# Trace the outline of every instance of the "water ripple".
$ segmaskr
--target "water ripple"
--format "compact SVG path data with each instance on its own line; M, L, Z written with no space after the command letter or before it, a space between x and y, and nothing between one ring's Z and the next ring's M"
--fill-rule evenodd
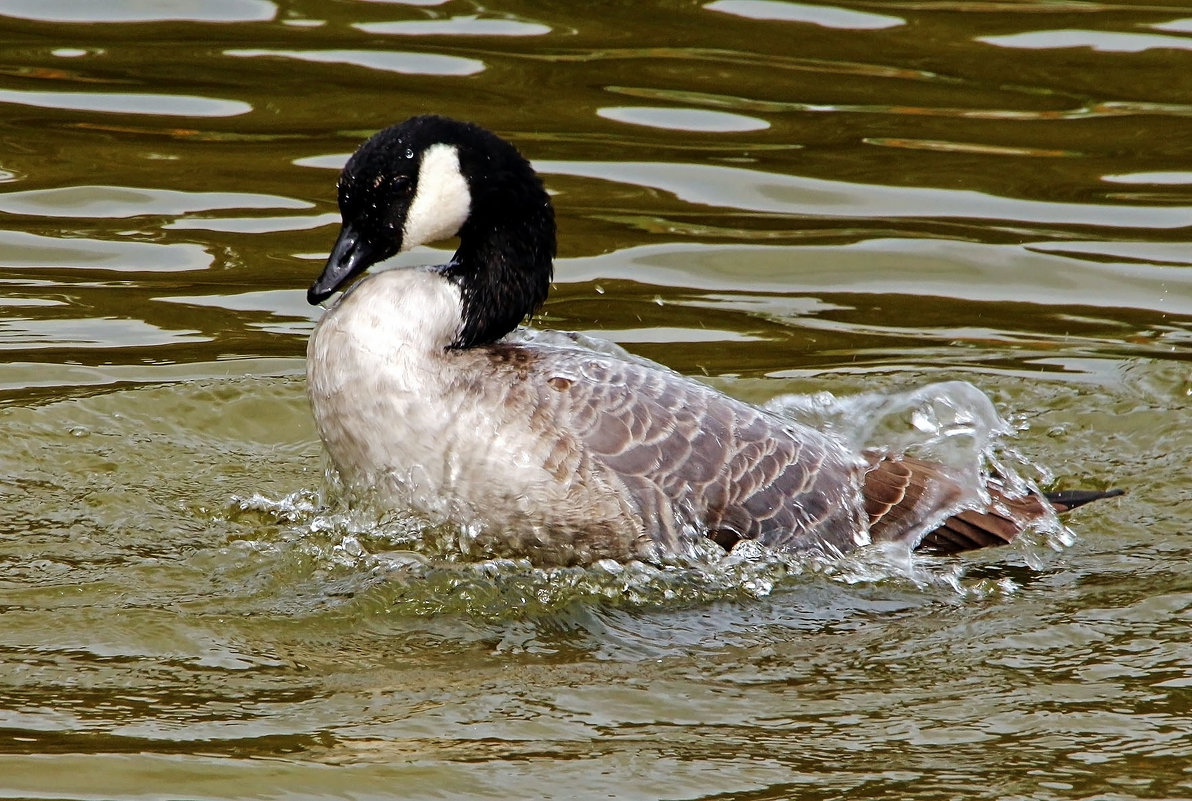
M482 72L485 68L484 62L474 59L445 55L413 52L356 50L303 50L231 49L225 51L225 55L234 57L257 58L262 57L283 58L321 64L344 64L376 70L405 74L448 76L467 76Z
M143 93L67 92L53 92L0 89L0 102L41 108L123 114L156 115L187 117L227 117L245 114L253 109L249 104L242 101L217 99L195 96Z
M201 246L188 243L174 243L166 244L121 240L106 240L78 237L52 237L17 231L0 231L0 261L8 268L59 268L127 272L170 272L208 269L213 262L212 256Z
M975 244L959 241L905 238L866 240L846 245L782 247L759 245L726 245L676 244L630 248L602 256L566 260L558 266L559 276L569 281L589 281L619 277L659 286L698 287L706 291L733 292L747 286L753 292L787 295L794 293L897 294L922 297L933 296L996 303L1028 302L1049 305L1150 309L1170 314L1192 315L1192 272L1153 263L1152 256L1160 253L1186 261L1181 243L1161 247L1128 243L1028 243L1024 245ZM802 324L815 325L812 318L800 318Z
M170 216L202 211L233 209L306 209L312 207L310 203L280 196L237 192L192 192L151 188L95 185L76 185L55 188L17 191L0 194L0 211L11 214L52 217L66 217L100 219L107 218L129 218L141 216Z
M928 217L1011 221L1035 224L1054 224L1149 228L1184 228L1192 218L1192 206L1163 206L1064 203L1002 197L977 191L924 187L894 187L778 174L740 168L701 164L634 162L536 161L534 166L543 172L624 183L670 192L688 203L769 213L817 216L883 218Z
M710 132L737 132L761 130L771 127L769 122L753 117L710 110L657 107L605 107L597 110L597 116L624 123L665 129Z
M367 33L386 35L419 36L512 36L517 37L546 35L551 32L551 28L545 25L513 19L501 19L483 18L473 15L431 20L417 20L354 24L353 27Z
M1098 52L1115 53L1137 53L1157 49L1180 50L1192 50L1192 38L1154 34L1071 29L1036 31L1005 35L977 37L977 41L1001 47L1040 50L1060 49L1084 47Z
M852 10L833 6L795 3L778 0L716 0L703 7L709 10L757 20L808 23L829 28L852 30L874 30L900 26L907 24L904 18Z
M229 23L236 22L268 21L275 18L277 10L276 4L265 0L172 0L168 2L110 3L91 3L74 0L1 0L0 5L0 16L60 23L131 23L176 21Z
M194 330L179 331L163 329L140 320L108 318L34 319L8 317L0 321L0 350L23 350L53 348L61 349L124 348L209 341Z

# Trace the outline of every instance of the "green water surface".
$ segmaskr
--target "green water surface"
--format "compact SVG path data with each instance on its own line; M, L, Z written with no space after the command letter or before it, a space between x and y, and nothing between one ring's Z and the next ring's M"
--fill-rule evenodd
M1133 799L1192 797L1192 478L1192 5L1033 0L804 4L761 0L643 3L316 2L312 0L0 0L0 755L0 798ZM511 139L537 165L553 195L561 233L554 291L535 325L591 333L760 404L793 393L894 393L937 381L968 380L990 395L1019 433L1001 447L1046 487L1124 487L1128 495L1072 514L1070 535L1035 535L1009 548L952 560L863 552L834 563L805 564L746 553L706 567L635 565L547 570L453 552L449 533L417 530L397 509L379 519L328 501L321 449L304 399L304 343L319 313L303 297L335 237L334 179L345 157L373 130L426 111L474 120ZM444 258L445 250L406 253L409 264Z

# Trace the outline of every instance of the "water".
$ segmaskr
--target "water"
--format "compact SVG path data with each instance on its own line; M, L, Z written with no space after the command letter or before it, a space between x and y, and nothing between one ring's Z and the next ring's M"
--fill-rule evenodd
M1192 579L1188 523L1192 320L1190 114L1192 6L1071 3L879 3L826 6L743 0L645 6L228 0L91 3L0 0L0 431L0 797L75 798L1008 798L1172 798L1192 796ZM877 425L872 404L938 382L968 381L987 393L1015 433L997 440L997 456L1047 487L1124 487L1129 494L1073 513L1069 532L1039 532L1011 547L958 559L913 559L876 548L833 562L806 562L746 551L728 560L547 570L462 554L452 531L420 530L399 512L347 508L330 495L304 395L302 350L316 316L302 296L335 237L334 170L367 134L410 114L432 111L478 121L511 138L538 165L555 197L561 235L556 287L537 325L597 335L747 399L818 419L858 438L907 436L916 423Z

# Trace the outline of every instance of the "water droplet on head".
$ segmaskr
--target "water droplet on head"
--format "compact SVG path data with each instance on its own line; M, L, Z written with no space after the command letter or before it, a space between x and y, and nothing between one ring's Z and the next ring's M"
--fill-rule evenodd
M414 152L412 148L407 148L405 152L405 157L408 159L413 159L414 155Z

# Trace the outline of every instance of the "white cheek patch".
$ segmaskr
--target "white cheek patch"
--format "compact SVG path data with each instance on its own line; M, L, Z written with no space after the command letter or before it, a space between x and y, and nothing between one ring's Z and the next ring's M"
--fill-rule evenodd
M417 186L404 223L402 250L454 236L464 224L470 213L470 193L467 183L460 170L458 152L455 146L439 143L431 146L422 155Z

